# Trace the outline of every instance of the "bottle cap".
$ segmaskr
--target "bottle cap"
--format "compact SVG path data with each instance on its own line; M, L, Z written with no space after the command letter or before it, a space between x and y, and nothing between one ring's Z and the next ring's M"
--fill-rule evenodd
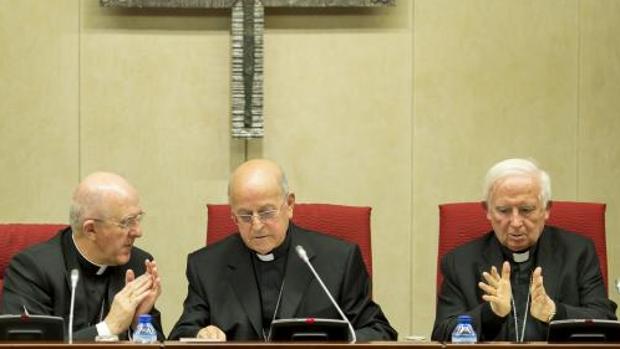
M469 315L459 315L457 319L458 323L471 323L472 321L472 317Z
M152 318L153 317L149 314L142 314L140 315L139 316L139 323L150 323Z

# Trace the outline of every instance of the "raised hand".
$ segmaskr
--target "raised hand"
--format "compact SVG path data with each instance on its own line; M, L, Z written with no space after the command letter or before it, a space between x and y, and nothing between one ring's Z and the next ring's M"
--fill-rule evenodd
M530 312L533 317L543 322L550 322L556 311L556 306L553 300L547 295L544 287L541 267L537 267L533 272L530 292L531 294L531 301Z
M150 274L146 273L137 278L130 268L126 273L126 284L124 288L115 295L108 314L104 320L112 334L116 335L128 329L134 318L136 310L142 301L148 296L153 284L153 280Z
M134 319L133 323L134 327L137 326L138 320L139 315L146 314L150 312L161 293L161 279L158 273L157 267L155 261L149 261L148 258L145 262L146 271L144 275L150 275L152 280L152 285L148 291L147 295L138 306L135 312Z
M512 294L510 278L510 265L507 261L503 263L501 275L498 272L495 266L492 267L490 272L483 272L482 276L486 282L479 282L478 285L481 290L485 293L482 297L485 301L489 302L492 310L495 314L501 317L508 315L512 308L511 304Z

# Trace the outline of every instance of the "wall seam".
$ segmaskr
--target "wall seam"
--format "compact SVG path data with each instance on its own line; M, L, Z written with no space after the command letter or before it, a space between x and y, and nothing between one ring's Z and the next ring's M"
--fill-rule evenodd
M414 270L413 266L415 249L414 248L414 240L413 236L414 232L414 189L415 185L414 158L415 120L415 74L416 68L415 63L416 21L415 22L416 6L416 0L412 0L412 9L410 12L411 34L411 45L410 49L411 59L411 80L410 121L410 168L411 177L410 192L410 210L411 210L409 226L410 226L409 243L410 248L409 259L409 273L410 277L409 284L410 289L409 296L409 333L412 334L414 325L414 303L413 305Z
M77 34L78 38L77 61L78 59L77 76L78 79L77 84L77 105L78 109L77 116L77 167L78 165L77 176L78 174L77 182L79 182L82 176L82 123L81 125L82 117L82 97L81 78L82 80L81 69L82 65L81 58L81 39L82 33L81 29L82 5L82 0L77 0L78 4L78 9Z
M576 16L577 38L577 67L576 106L577 111L576 116L576 127L575 134L576 132L575 143L575 158L576 194L576 198L578 201L582 199L581 194L581 186L579 169L580 167L580 154L581 116L582 115L581 108L581 99L582 65L582 50L581 46L582 40L582 36L580 16L580 4L581 0L577 0L576 5Z

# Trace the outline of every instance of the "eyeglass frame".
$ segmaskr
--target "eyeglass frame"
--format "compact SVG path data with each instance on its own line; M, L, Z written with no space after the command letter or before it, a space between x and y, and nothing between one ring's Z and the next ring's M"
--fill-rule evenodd
M137 228L146 214L146 212L142 211L140 213L124 218L119 221L112 220L112 219L88 218L84 220L92 220L97 222L108 223L112 224L124 230L130 231L129 230Z
M278 209L270 210L249 214L242 214L242 215L232 212L231 213L231 217L236 224L249 226L253 224L255 218L263 224L269 223L273 221L279 214L283 210L284 205L288 205L289 194L287 193L284 200ZM266 218L265 215L270 215Z
M492 208L493 213L501 217L502 218L511 219L515 214L514 210L517 209L517 216L523 219L527 219L541 209L541 206L535 205L526 204L522 205L513 206L507 205L508 206L499 205Z

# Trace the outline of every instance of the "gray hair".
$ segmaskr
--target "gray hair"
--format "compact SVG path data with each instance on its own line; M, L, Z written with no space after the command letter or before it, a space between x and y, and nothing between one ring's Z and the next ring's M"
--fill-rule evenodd
M283 197L286 199L286 198L289 193L289 187L288 180L284 171L282 171L282 175L279 182L280 188L282 192Z
M485 177L483 189L483 197L488 206L492 188L497 181L504 178L512 176L530 176L537 180L541 190L539 197L544 207L547 207L548 203L551 199L551 181L548 173L538 167L536 163L532 160L515 158L511 159L508 159L498 162L489 169Z
M69 221L71 228L74 233L78 233L82 231L83 215L84 211L82 205L76 202L77 201L72 201L69 212Z

